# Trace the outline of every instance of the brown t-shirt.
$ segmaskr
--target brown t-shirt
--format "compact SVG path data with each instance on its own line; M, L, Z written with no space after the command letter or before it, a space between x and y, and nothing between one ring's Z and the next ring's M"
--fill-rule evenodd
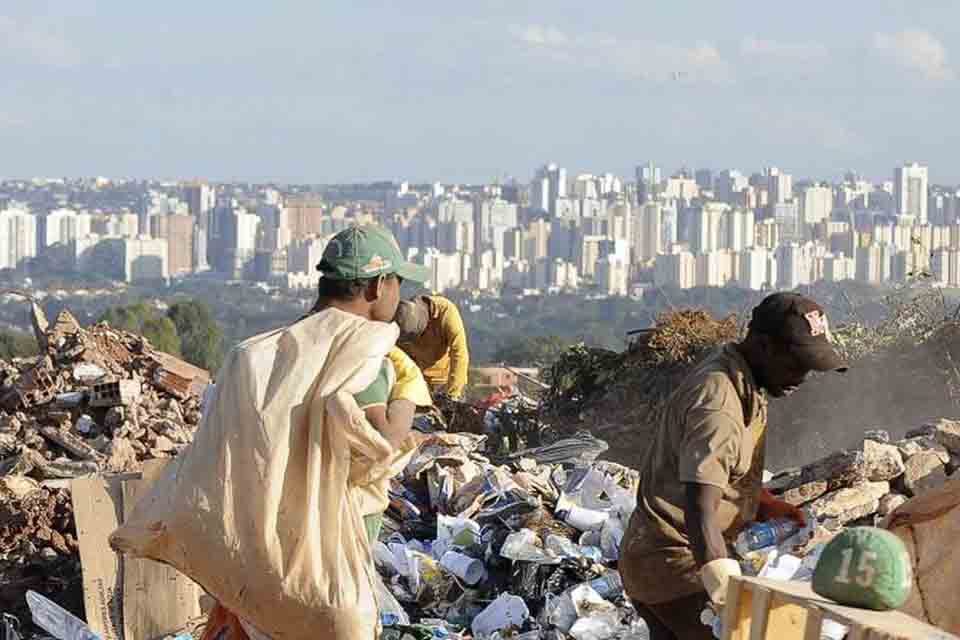
M685 482L712 485L724 490L719 512L721 528L729 542L744 525L756 516L757 495L762 485L767 403L745 359L733 345L729 344L717 350L684 379L668 400L653 443L642 462L638 504L622 543L620 566L627 594L640 604L659 604L703 591L684 520Z

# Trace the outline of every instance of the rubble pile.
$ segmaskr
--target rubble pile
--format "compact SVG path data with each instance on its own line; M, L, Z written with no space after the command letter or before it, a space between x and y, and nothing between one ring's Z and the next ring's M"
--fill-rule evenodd
M898 507L914 497L943 486L960 466L960 421L941 419L909 431L907 437L893 442L888 433L879 429L867 432L861 449L839 451L803 467L780 472L766 484L767 488L787 502L804 508L817 519L816 542L830 537L843 526L864 525L878 525Z
M68 487L69 479L94 474L138 471L144 460L173 457L191 441L200 417L200 394L210 381L207 372L153 349L145 338L117 330L103 324L83 329L69 311L62 311L51 325L37 305L33 307L33 326L41 350L38 358L0 362L0 610L28 620L23 596L27 588L49 596L76 614L83 615L81 577L75 526Z

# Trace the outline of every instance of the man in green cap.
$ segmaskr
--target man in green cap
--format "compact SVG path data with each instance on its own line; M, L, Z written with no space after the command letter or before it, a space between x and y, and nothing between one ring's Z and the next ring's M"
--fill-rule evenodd
M373 225L351 227L338 233L330 240L317 267L321 274L317 301L310 313L321 313L332 308L374 321L388 323L393 321L400 299L400 287L403 281L425 282L429 274L427 268L406 261L394 237L386 228ZM416 407L431 405L429 390L419 370L401 350L394 348L385 359L377 377L368 388L355 395L355 399L371 424L395 449L400 449L410 433ZM364 492L361 510L371 543L377 539L382 523L382 515L388 504L388 486L368 487Z

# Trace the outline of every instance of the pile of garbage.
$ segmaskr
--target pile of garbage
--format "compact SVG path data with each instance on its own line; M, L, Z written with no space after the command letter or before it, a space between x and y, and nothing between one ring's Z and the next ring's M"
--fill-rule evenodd
M642 624L625 598L620 578L615 568L627 521L635 506L638 472L618 464L594 460L606 447L590 437L572 438L514 453L506 463L494 464L486 453L499 447L484 434L435 432L421 435L420 446L400 477L394 481L381 539L374 546L374 559L385 584L381 592L381 613L388 637L446 637L464 633L479 638L642 638Z
M200 418L201 394L210 381L208 373L174 357L154 350L143 337L101 324L83 329L69 311L62 311L51 325L40 308L33 304L33 326L40 348L39 357L0 363L0 610L27 620L23 595L28 588L48 596L75 613L83 615L81 574L76 531L68 485L69 479L96 474L138 472L144 460L173 457L191 441Z

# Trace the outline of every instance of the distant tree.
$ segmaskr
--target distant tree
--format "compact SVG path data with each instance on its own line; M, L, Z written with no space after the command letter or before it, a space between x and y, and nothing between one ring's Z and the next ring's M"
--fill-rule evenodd
M226 347L226 343L223 330L214 318L209 306L201 301L191 300L171 305L166 316L174 323L181 341L182 354L189 362L215 373L222 364Z
M38 354L39 350L35 338L31 335L24 332L13 330L0 330L0 359L7 360L20 357L30 357Z
M533 366L540 367L549 366L572 342L555 335L541 336L532 337L520 336L513 337L495 351L493 358L494 361L516 366Z
M155 349L179 356L181 352L181 341L174 322L160 313L155 309L141 302L131 305L109 308L98 320L105 321L112 327L136 333L148 339Z

